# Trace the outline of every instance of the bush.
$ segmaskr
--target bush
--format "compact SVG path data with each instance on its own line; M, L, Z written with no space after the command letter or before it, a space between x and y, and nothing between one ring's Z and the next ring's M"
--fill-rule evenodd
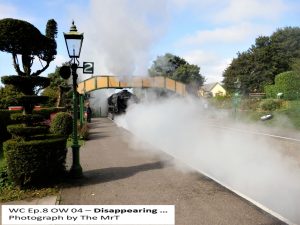
M20 113L13 113L15 114L11 114L11 119L14 124L20 123L24 123L28 125L31 125L35 123L41 122L45 119L44 118L42 115L32 114L28 114L24 115Z
M276 85L266 85L264 88L266 95L267 98L275 98L277 97L277 93L279 93L279 91L277 89Z
M10 138L10 136L8 132L7 131L7 125L9 125L11 121L10 120L10 112L7 110L1 110L0 113L0 134L1 132L0 139L0 143L1 143L6 140Z
M283 93L283 98L287 100L294 100L299 98L300 96L300 91L299 93L300 87L300 74L297 73L293 71L287 71L289 72L285 72L278 74L275 78L275 84L273 85L269 85L265 86L265 90L267 97L269 97L273 98L277 97L277 93Z
M53 113L63 112L67 109L63 108L57 108L53 107L51 108L43 108L39 110L34 110L33 113L36 114L41 115L46 119L50 119L50 115Z
M54 180L60 175L64 174L65 170L65 162L67 150L66 149L66 138L62 137L58 138L52 138L45 140L35 140L27 141L11 139L7 141L3 144L4 153L6 160L8 168L8 174L9 176L15 184L22 187L35 184L44 183L48 183Z
M265 99L261 101L259 105L260 109L266 111L273 111L277 109L280 109L281 105L282 107L283 101L279 99Z
M229 95L225 95L227 96L217 96L213 98L209 98L208 100L214 107L218 108L227 109L232 107L232 100Z
M259 109L259 105L261 101L262 100L255 98L246 98L241 101L240 106L241 110L248 110L255 111L258 107Z
M55 134L61 134L59 135L69 136L72 132L72 117L69 113L63 112L61 112L56 114L52 122L51 121L50 131Z
M24 137L26 140L26 137L32 136L40 134L47 134L48 132L48 128L47 126L43 126L27 127L23 124L18 124L14 125L11 125L7 126L7 130L12 134L13 138Z
M34 76L17 76L13 75L11 76L2 76L1 79L2 83L6 84L10 84L15 86L17 90L25 94L29 95L33 94L33 91L34 87L39 86L43 88L47 87L50 83L50 79L46 77Z
M79 137L84 140L88 140L89 134L89 128L87 124L84 124L81 129L79 125Z
M2 163L1 165L0 163L0 188L2 188L10 184L11 182L11 181L8 175L8 169L6 163Z
M9 125L11 121L10 120L10 114L8 110L1 110L0 113L0 157L2 153L2 143L10 138L12 136L8 133L7 129L7 125Z

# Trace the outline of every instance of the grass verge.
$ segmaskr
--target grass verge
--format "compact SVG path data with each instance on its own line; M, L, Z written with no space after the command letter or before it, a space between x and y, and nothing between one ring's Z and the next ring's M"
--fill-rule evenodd
M261 123L267 126L280 128L293 129L300 130L300 101L288 101L288 106L274 111L258 111L254 110L240 111L237 112L237 119L241 121L250 122ZM267 114L272 114L273 118L269 120L265 121L261 121L260 117Z
M58 195L60 188L59 186L50 187L37 189L28 189L24 190L14 187L11 185L7 185L4 187L0 187L0 202L4 202L20 200L26 199L39 198L40 198L51 195Z

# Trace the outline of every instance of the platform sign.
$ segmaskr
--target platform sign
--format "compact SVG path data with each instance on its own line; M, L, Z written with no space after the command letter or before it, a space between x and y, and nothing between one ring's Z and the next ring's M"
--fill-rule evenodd
M88 74L93 74L94 72L94 62L83 62L83 73Z

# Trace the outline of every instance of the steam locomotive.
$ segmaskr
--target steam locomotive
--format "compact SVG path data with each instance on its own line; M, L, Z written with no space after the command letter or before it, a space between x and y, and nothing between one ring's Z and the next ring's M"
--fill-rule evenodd
M138 103L139 101L139 100L136 95L133 94L127 90L123 90L110 96L107 100L108 102L108 113L111 114L113 120L114 116L114 115L118 115L126 112L126 110L128 106L129 101L133 102L134 103Z

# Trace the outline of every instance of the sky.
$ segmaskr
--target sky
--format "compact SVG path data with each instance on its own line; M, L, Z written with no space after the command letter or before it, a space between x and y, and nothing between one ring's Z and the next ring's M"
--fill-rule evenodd
M73 19L79 32L85 33L80 62L95 62L95 71L94 75L143 76L147 75L147 70L156 58L170 52L181 57L191 64L197 64L200 68L200 72L206 79L206 83L223 81L222 73L239 52L247 51L255 42L255 38L264 35L269 36L279 28L290 26L299 26L300 20L300 1L296 0L38 0L0 0L0 19L11 18L25 20L31 23L44 33L48 19L55 19L58 25L58 33L57 42L58 46L56 58L49 68L44 72L44 76L54 71L55 67L69 60L62 32L68 32ZM0 51L0 76L15 74L12 64L11 55ZM81 81L91 76L79 72ZM40 62L36 61L34 65L34 69L40 69Z

